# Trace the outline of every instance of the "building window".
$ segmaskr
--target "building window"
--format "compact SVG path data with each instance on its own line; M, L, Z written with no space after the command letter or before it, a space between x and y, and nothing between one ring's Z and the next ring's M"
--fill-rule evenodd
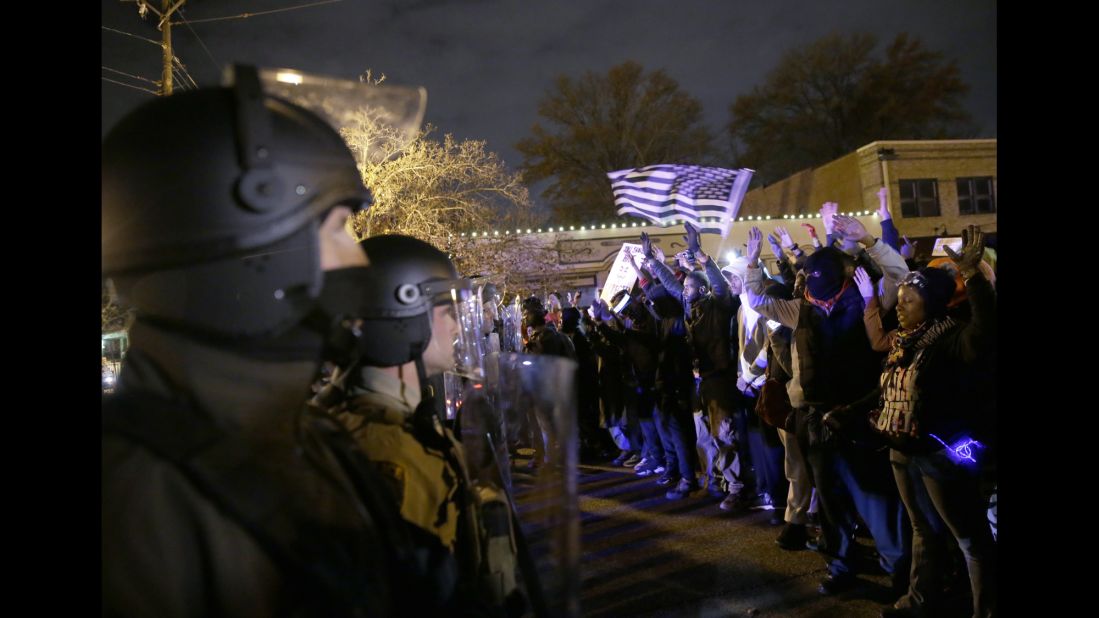
M993 177L978 177L976 178L957 178L957 184L959 211L961 215L969 215L995 213L995 201L993 193Z
M936 179L919 179L917 180L899 180L899 188L901 203L901 211L903 218L940 216L940 209L937 183Z

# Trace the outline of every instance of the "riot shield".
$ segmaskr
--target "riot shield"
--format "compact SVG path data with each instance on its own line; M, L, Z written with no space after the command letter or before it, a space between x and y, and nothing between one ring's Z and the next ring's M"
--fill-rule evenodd
M515 302L502 308L502 315L503 331L500 344L502 352L522 352L523 348L521 335L522 313L518 298L516 298Z
M398 156L403 148L417 136L426 110L426 90L421 87L376 84L308 73L292 69L278 68L258 68L258 74L266 93L286 99L313 111L324 118L347 139L349 131L359 128L369 128L369 144L349 143L355 153L364 153L369 162L378 163L388 158Z
M577 487L576 362L558 357L504 353L485 355L485 383L469 383L463 394L459 425L469 476L479 491L497 492L506 498L514 515L511 529L520 571L519 584L529 602L529 616L579 616L579 516ZM509 461L507 444L516 427L524 428L533 448L521 450L515 461ZM508 465L516 464L514 475Z

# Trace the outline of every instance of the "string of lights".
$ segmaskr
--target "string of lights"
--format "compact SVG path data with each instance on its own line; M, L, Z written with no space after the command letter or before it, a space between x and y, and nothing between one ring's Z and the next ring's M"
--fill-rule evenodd
M189 22L193 24L220 21L238 19L243 19L261 15L269 14L313 7L316 6L338 2L342 2L344 0L320 0L320 1L307 4L251 13L246 13L230 16L192 20Z
M661 224L646 222L630 222L594 224L577 226L573 225L565 226L550 226L542 228L521 228L503 231L502 235L520 234L557 233L568 231L572 232L577 231L586 232L607 229L620 229L642 227L666 227L682 225L685 220L674 220L669 223ZM770 215L750 215L746 217L737 217L738 222L770 221L774 218ZM490 232L462 232L460 236L480 237L501 236L501 231ZM783 215L783 219L804 219L821 218L820 213L810 213L812 214ZM852 216L877 216L877 212L865 211L856 211L847 213L837 213ZM703 218L700 222L718 222L719 218Z

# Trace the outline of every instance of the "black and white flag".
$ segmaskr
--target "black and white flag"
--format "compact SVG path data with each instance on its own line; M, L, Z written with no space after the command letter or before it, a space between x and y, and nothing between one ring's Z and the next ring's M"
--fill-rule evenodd
M730 170L722 168L675 164L662 164L609 172L618 215L636 215L658 224L667 224L679 220L687 221L705 233L720 233L723 238L728 234L729 225L736 216L754 171L749 169Z

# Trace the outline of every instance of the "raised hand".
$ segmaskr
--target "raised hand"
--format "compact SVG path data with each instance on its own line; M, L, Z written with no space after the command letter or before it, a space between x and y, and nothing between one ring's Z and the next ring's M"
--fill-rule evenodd
M916 248L915 244L911 242L907 236L902 236L904 242L900 248L900 255L906 259L912 259L915 254Z
M888 190L886 187L882 187L878 192L879 204L878 213L881 220L891 219L891 215L888 206Z
M826 234L831 234L833 231L833 218L838 211L838 203L832 202L825 202L820 209L820 213Z
M775 257L780 260L784 259L782 247L778 239L777 239L772 235L768 235L767 238L770 245L772 251Z
M843 215L835 215L833 218L834 231L839 234L845 239L850 241L857 242L865 238L868 234L863 224L855 218Z
M684 222L684 226L686 230L687 234L684 238L687 244L688 250L692 253L697 254L701 252L701 249L699 237L699 230L693 226L688 222Z
M784 227L777 227L773 230L778 236L782 247L788 250L794 246L794 243L790 235Z
M870 277L862 266L855 269L854 279L858 289L865 302L868 302L874 296L874 287Z
M963 277L967 279L978 272L980 263L983 257L985 246L985 240L983 232L975 225L970 225L967 230L962 230L963 245L960 253L956 253L949 247L944 244L944 249L949 257L957 266Z
M642 232L640 236L641 243L642 247L642 255L650 260L653 256L653 250L650 238L647 232Z
M664 264L666 257L664 253L660 247L652 247L652 251L654 255L651 259L655 259Z
M759 228L753 226L749 232L747 247L747 255L748 263L751 267L757 265L760 256L762 241L762 233Z

